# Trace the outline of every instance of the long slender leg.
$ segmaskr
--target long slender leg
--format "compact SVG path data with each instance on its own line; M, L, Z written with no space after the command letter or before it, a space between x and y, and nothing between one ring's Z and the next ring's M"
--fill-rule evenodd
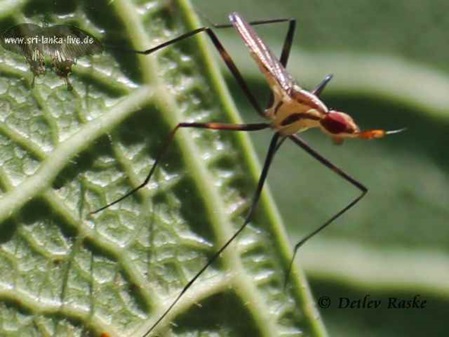
M252 21L248 23L252 26L263 25L288 22L288 30L284 42L280 59L281 63L286 66L290 52L295 30L296 30L296 19L290 18L279 18L277 19L272 19ZM201 27L191 31L183 34L171 40L165 42L155 47L145 50L141 51L137 50L129 50L139 54L143 54L147 55L183 40L191 37L197 34L207 30L211 30L211 28L221 29L225 28L231 28L235 27L231 24L213 24L209 27Z
M260 197L261 192L267 176L270 165L275 154L286 138L282 137L276 132L272 139L258 184L252 200L251 206L243 224L231 237L209 260L187 284L180 293L149 330L146 335L150 334L154 329L166 316L178 302L184 294L195 282L208 267L217 260L220 255L231 243L246 227L252 218ZM254 108L260 115L264 116L264 112L255 98L232 59L210 27L202 27L173 39L155 47L144 51L137 51L138 53L147 55L165 47L193 36L202 32L206 32L219 53L224 62L235 78L238 84ZM155 163L145 181L134 189L121 198L95 212L101 211L103 209L122 200L147 184L151 177L159 161L167 149L179 127L201 127L218 130L249 131L260 130L270 126L267 124L255 124L251 128L238 126L228 126L222 129L219 124L213 123L205 123L201 126L184 123L180 124L172 132L164 145L163 149L157 157ZM276 19L274 20L251 22L252 25L282 22L289 21L289 26L280 57L280 61L284 66L287 64L295 31L296 23L294 19ZM232 25L214 25L215 28L223 28L232 27ZM327 84L327 80L323 87Z
M330 74L323 79L321 83L317 84L319 85L313 89L312 93L316 95L318 97L320 96L322 92L333 77L333 76L334 75Z
M202 32L206 32L230 71L254 108L260 115L264 116L264 110L262 110L258 102L250 90L243 77L229 54L218 39L216 35L211 29L210 27L202 27L181 35L171 40L165 42L157 46L143 51L129 50L130 51L140 54L148 55L166 47L194 36ZM296 21L293 19L272 19L270 20L266 20L254 21L249 24L254 25L258 25L278 23L288 22L289 26L286 38L284 44L281 57L282 62L286 65L291 47L296 25ZM90 213L92 214L97 213L121 201L145 186L152 176L154 170L154 166L144 181L139 185L118 199ZM219 25L213 25L214 28L230 28L234 26L231 24L223 24ZM168 139L168 143L171 141L175 133L179 127L190 127L188 126L178 126L178 127L174 129ZM156 159L156 164L158 163L159 155ZM167 148L165 148L160 152L165 152ZM204 123L211 125L217 123ZM181 123L181 125L188 124L190 123Z
M147 332L144 336L148 336L165 317L178 302L185 293L195 282L209 266L217 260L223 252L234 240L246 227L252 218L260 197L272 160L280 144L282 144L286 138L280 138L281 136L277 133L275 133L272 138L270 144L259 180L255 192L254 192L250 208L241 227L232 235L220 249L216 251L208 261L184 287L175 299Z
M270 165L275 154L286 138L280 136L276 132L272 139L265 161L262 172L247 215L242 225L228 240L208 261L194 276L185 286L171 304L157 320L148 331L145 336L149 335L167 315L182 297L211 264L215 262L223 252L246 227L252 218L260 197L262 189L266 179ZM223 60L233 75L246 96L255 109L260 115L265 116L262 109L247 85L236 65L219 40L213 31L206 27L195 30L178 38L172 42L177 42L183 39L205 31L220 54ZM287 62L290 51L296 24L295 20L289 20L289 28L282 51L281 60L284 64L288 63ZM272 20L256 22L251 22L252 25L281 22L288 21L283 18L278 20ZM232 25L214 25L215 28L223 28L232 27ZM148 50L152 52L156 50ZM168 46L166 44L162 47Z
M323 224L313 231L304 237L302 240L295 244L293 256L290 262L288 270L286 276L285 280L284 287L287 285L289 276L291 271L295 256L299 248L306 242L311 238L323 230L330 225L333 221L339 217L351 208L364 197L368 190L365 186L355 179L336 166L313 149L303 140L299 136L295 135L288 136L292 141L325 166L330 169L345 180L361 191L360 195L358 196Z
M282 48L281 55L279 59L280 63L285 67L287 66L288 60L290 55L292 43L293 43L294 35L296 28L296 20L292 19L290 19L287 33L284 39L283 47ZM274 94L271 90L269 99L266 105L267 109L273 105L274 99Z
M134 51L137 53L147 55L152 53L158 50L166 47L170 45L189 38L202 32L206 32L211 41L214 45L226 65L236 80L241 89L259 115L263 116L264 112L260 106L258 102L250 90L246 82L231 57L210 27L202 27L181 35L171 40L161 44L153 48L147 50L141 51Z
M239 86L251 104L259 115L264 116L264 111L260 106L258 102L250 90L247 84L229 53L226 50L216 35L210 27L201 27L181 35L171 40L165 42L155 47L145 50L128 50L139 54L148 55L166 47L194 36L202 32L206 32L211 41L219 52L221 57L236 80ZM290 52L296 26L296 22L295 19L283 19L277 19L254 21L250 22L251 25L259 25L289 22L289 28L285 40L280 60L284 67L287 63ZM232 24L218 24L211 27L216 28L229 28L233 27ZM272 97L269 101L272 102Z
M168 136L162 148L159 152L151 169L149 173L143 182L139 185L131 190L121 197L106 205L90 213L90 214L94 214L99 212L119 202L128 197L142 188L148 183L152 176L157 166L162 158L166 153L177 131L182 128L198 128L215 130L230 131L256 131L268 128L271 126L267 123L241 124L210 123L179 123L171 132Z
M288 66L287 65L290 54L296 28L296 20L292 19L288 19L289 25L287 33L285 37L280 58L279 60L284 67ZM329 73L322 81L318 86L313 89L312 93L319 97L322 92L333 77L333 75ZM266 107L270 107L273 103L274 97L271 91L269 100ZM253 23L250 24L254 25Z

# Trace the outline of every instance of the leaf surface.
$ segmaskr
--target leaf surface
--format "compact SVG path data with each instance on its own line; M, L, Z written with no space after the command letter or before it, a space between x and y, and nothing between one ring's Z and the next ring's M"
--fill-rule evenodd
M116 199L143 181L170 130L180 121L205 121L238 122L238 118L213 60L205 50L212 49L203 39L191 39L148 56L136 55L110 46L142 50L168 40L199 25L186 2L157 1L138 3L124 1L98 2L94 5L49 1L36 3L22 2L4 9L1 24L2 30L23 22L72 25L105 42L104 54L79 58L70 77L74 90L69 91L64 81L51 70L36 79L34 89L30 86L32 75L23 56L2 49L0 60L0 109L2 121L0 128L0 184L3 194L0 200L0 335L8 336L143 336L188 281L240 225L248 209L259 169L246 136L229 133L191 130L179 132L172 147L149 184L134 195L95 216L88 216L90 212ZM293 336L302 331L307 335L326 335L302 278L296 274L288 291L283 291L282 284L290 253L282 225L268 194L264 195L256 216L240 237L198 281L156 330L154 334L234 336Z

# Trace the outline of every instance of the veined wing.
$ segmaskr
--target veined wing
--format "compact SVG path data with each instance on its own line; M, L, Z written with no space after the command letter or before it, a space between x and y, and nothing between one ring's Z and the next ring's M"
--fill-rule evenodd
M281 95L284 93L289 93L295 83L295 81L268 47L261 39L254 30L239 14L234 12L229 15L229 19L233 25L238 31L250 51L251 55L258 65L275 93Z
M1 39L0 43L5 49L15 53L20 54L24 56L28 59L33 59L33 53L39 51L42 55L42 46L39 39L41 35L42 29L41 27L35 24L29 23L24 23L12 27L8 29L1 34Z
M102 43L88 33L74 26L62 25L56 25L44 28L44 33L49 39L54 38L58 41L46 44L46 51L49 56L54 57L57 53L65 60L70 60L74 61L79 57L101 53L103 49Z

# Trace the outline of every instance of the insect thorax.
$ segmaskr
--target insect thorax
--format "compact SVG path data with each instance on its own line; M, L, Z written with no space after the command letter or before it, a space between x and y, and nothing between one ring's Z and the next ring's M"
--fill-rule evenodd
M294 88L291 93L282 97L277 97L272 107L266 110L265 114L272 122L272 128L286 136L307 130L307 129L320 126L320 121L328 112L327 107L313 94L299 88L298 89Z

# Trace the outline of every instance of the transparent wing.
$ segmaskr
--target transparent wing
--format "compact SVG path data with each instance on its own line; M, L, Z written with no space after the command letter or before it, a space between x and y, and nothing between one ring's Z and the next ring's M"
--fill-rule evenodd
M45 35L49 38L53 38L57 42L47 44L45 49L48 55L52 56L58 51L61 55L61 56L68 60L75 60L79 57L101 53L103 49L102 43L88 33L76 27L63 25L56 25L54 26L46 27L44 31Z
M33 52L38 51L36 50L42 51L41 47L40 38L42 32L42 28L34 24L26 23L14 26L8 29L1 34L1 39L0 43L5 49L15 53L20 54L24 56L28 59L32 59L33 55Z
M281 95L284 93L288 94L296 83L294 80L277 58L268 47L261 39L250 25L237 13L232 13L229 17L230 21L239 33L250 51L251 55L256 62L266 78L268 82L276 94Z

